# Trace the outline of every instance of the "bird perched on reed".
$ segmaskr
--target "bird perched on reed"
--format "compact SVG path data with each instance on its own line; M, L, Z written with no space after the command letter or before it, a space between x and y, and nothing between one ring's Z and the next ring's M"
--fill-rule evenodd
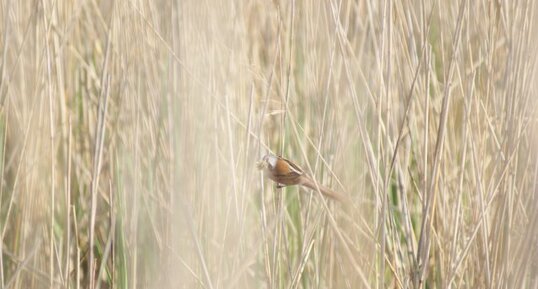
M258 169L263 169L266 176L277 183L277 188L281 188L286 186L301 185L316 191L318 190L324 195L341 202L345 200L345 196L330 189L318 183L316 187L316 182L302 170L299 166L288 160L279 156L267 155L258 163Z

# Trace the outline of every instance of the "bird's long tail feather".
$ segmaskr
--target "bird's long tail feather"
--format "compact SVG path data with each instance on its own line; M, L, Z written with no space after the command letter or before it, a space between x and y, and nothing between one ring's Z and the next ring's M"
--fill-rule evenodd
M319 189L320 192L326 196L341 202L344 202L346 198L343 194L338 193L318 183L316 187L316 183L311 179L305 177L303 183L302 181L302 185L316 191Z

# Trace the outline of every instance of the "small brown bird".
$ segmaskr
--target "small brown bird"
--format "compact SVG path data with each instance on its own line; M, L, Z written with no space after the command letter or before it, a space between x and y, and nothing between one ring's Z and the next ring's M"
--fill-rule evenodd
M258 169L264 169L265 175L275 182L277 183L277 188L294 185L301 185L316 191L318 190L315 183L312 178L307 175L299 166L288 160L278 156L270 155L266 155L258 164ZM328 188L318 184L320 192L329 197L342 202L346 198L342 195L335 192Z

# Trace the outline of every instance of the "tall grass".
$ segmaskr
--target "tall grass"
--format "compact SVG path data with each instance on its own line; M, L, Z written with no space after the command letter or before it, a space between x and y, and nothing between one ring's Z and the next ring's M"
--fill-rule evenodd
M0 173L0 287L7 288L538 288L538 162L535 81L536 54L534 0L459 1L145 1L4 1L0 2ZM325 199L317 192L293 186L279 190L256 169L256 162L266 153L280 154L301 165L316 180L350 197L344 204Z

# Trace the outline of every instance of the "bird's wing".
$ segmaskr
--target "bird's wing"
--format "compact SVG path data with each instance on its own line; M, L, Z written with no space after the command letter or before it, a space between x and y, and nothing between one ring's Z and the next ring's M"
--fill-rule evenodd
M284 158L281 158L286 161L290 166L291 173L296 175L299 176L304 174L304 171L299 166L288 160Z

